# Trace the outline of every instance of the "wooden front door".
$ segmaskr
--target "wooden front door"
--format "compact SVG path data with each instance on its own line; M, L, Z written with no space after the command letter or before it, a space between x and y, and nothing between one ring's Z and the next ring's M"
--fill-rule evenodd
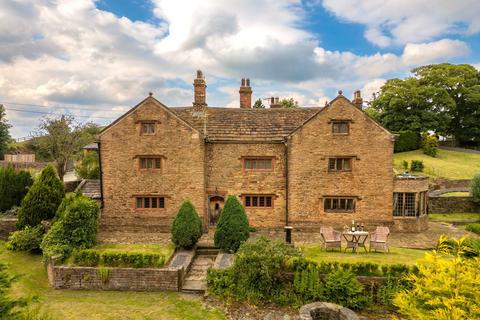
M218 220L224 204L224 197L222 196L215 195L213 196L209 196L209 225L212 226L216 225L216 224Z

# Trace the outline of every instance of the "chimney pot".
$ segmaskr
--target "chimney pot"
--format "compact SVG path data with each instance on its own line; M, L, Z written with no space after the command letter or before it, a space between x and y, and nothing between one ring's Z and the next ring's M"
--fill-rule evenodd
M281 108L281 104L279 102L279 97L271 97L270 100L270 108Z
M201 70L197 70L197 76L194 80L193 87L194 85L194 99L193 106L197 108L202 108L207 106L206 101L206 83L204 78L203 73Z
M244 78L241 79L241 84L239 92L240 96L240 108L251 108L251 104L252 90L250 86L250 82L249 78L246 79Z
M354 97L352 103L358 107L360 109L362 109L363 105L363 98L361 96L361 92L360 90L356 90L355 92L354 90Z

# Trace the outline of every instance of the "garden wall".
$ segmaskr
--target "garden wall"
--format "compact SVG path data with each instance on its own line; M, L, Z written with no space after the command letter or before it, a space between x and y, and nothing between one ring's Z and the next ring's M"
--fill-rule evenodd
M8 218L1 218L0 221L0 240L7 240L10 233L15 231L16 229L17 218L10 217Z
M188 271L196 251L183 251L177 251L167 267L159 268L119 268L97 267L88 267L66 266L55 265L55 259L51 260L47 268L48 278L50 286L55 289L86 290L105 290L128 291L180 291L183 284L185 275Z
M429 189L431 190L448 189L455 189L464 188L468 189L470 188L471 180L467 179L454 180L450 180L442 178L435 178L437 179L433 179L430 183Z
M480 208L472 200L472 196L460 197L455 196L449 197L434 196L430 195L429 198L429 202L428 211L431 213L455 213L464 212L469 213L476 212L480 212Z

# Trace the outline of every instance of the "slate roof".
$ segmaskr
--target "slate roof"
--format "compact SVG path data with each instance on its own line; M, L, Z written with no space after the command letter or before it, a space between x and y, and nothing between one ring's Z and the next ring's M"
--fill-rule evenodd
M207 111L206 130L206 135L210 141L236 141L240 140L247 141L281 141L290 133L302 125L321 110L323 108L304 108L302 107L293 109L279 108L252 109L207 107L203 109ZM204 118L203 113L194 110L193 107L172 107L168 108L200 132L204 132Z
M101 193L100 180L89 180L85 179L81 181L81 182L78 186L75 191L81 191L83 195L92 199L100 199L101 197Z

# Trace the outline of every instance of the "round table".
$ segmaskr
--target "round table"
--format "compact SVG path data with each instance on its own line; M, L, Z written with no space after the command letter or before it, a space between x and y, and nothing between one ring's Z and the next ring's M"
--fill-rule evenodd
M365 244L367 238L369 234L367 231L348 231L343 233L343 238L347 241L347 245L345 249L345 251L350 248L352 249L352 253L358 253L358 249L359 247L363 247L366 253L367 251Z

